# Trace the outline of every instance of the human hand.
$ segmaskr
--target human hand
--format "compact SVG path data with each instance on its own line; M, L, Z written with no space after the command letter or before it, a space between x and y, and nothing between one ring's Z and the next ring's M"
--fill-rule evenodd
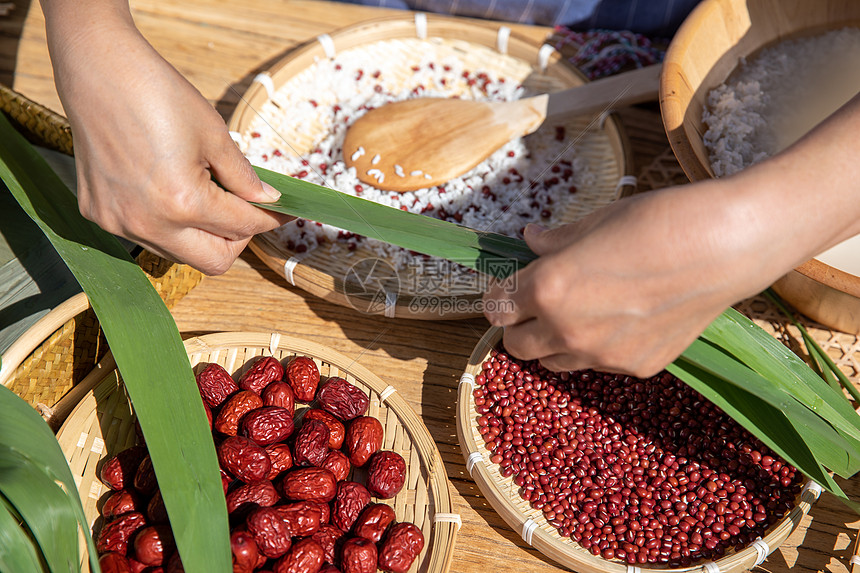
M153 49L138 32L122 3L105 3L92 10L101 12L85 25L71 26L74 16L60 10L62 2L45 3L49 41L58 90L72 128L78 176L78 200L81 213L107 231L124 237L163 257L186 263L210 275L225 272L255 234L274 229L291 218L255 207L247 201L271 202L280 194L260 180L229 135L223 120L206 99ZM223 189L212 180L213 176L223 185Z
M556 371L592 368L643 376L653 375L675 359L723 310L733 303L766 287L782 271L763 269L753 250L758 240L754 221L736 218L732 209L721 210L714 196L716 185L710 183L683 190L679 188L645 194L613 203L578 222L547 231L532 225L526 228L526 241L539 258L506 282L492 286L485 296L486 307L495 311L486 313L492 324L505 327L504 342L507 351L523 360L539 359L544 366Z

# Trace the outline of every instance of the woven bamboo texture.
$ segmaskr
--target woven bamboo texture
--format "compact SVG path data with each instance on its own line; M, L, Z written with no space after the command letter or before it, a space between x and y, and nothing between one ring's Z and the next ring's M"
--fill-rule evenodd
M709 92L724 83L742 59L752 56L760 50L785 39L813 35L840 28L860 25L860 3L843 0L824 0L817 2L772 0L750 3L743 0L706 0L690 15L673 39L666 56L661 89L661 110L668 138L681 166L693 182L714 177L703 138L706 128L701 120ZM804 313L832 328L848 332L860 333L860 278L811 258L776 282L773 287L780 295Z
M280 334L238 332L210 334L185 340L185 344L192 366L198 371L210 363L222 364L237 380L259 355L273 356L285 364L293 357L299 355L312 357L319 367L322 380L334 376L343 377L366 392L371 399L367 415L377 417L385 431L382 449L397 451L407 462L407 483L393 500L383 500L395 509L397 520L414 522L422 531L426 540L425 548L410 570L412 572L446 572L449 568L458 526L453 512L446 471L435 443L421 420L397 391L354 360L318 344ZM98 508L109 491L98 479L96 473L102 460L132 445L135 439L134 416L121 383L114 371L107 373L93 390L86 395L72 412L57 434L58 440L79 483L79 489L86 513L96 531L100 526ZM309 406L297 404L297 418ZM353 479L361 481L364 477L355 473Z
M586 80L579 72L567 66L558 53L553 53L542 70L539 64L540 46L512 35L508 39L504 54L498 50L499 31L460 20L427 15L426 39L419 42L415 19L401 17L378 20L332 33L330 37L337 53L353 49L366 51L368 61L387 57L386 42L398 42L398 51L407 55L398 58L405 71L420 61L424 52L460 58L471 69L491 70L534 91L554 91L582 84ZM269 267L296 286L326 300L345 306L355 306L354 289L347 284L348 270L356 260L379 258L379 254L361 245L347 257L344 247L322 246L309 253L300 254L290 251L274 232L260 234L252 240L250 247ZM585 157L595 177L595 184L581 191L581 202L564 213L555 214L553 224L575 220L595 209L633 191L632 185L619 185L623 176L630 174L630 152L627 138L614 116L608 116L598 126L589 118L572 119L567 127L568 133L578 133L578 156ZM455 292L426 292L426 286L401 281L396 303L388 307L362 310L390 316L423 319L464 318L478 316L475 303L481 296L482 289L477 286L468 286ZM262 82L255 82L244 95L228 124L231 131L248 135L255 123L268 122L269 114L282 113L277 106L267 106L269 95ZM314 40L292 51L267 71L275 90L290 89L290 80L327 55L323 43ZM292 132L278 132L299 155L312 150L324 133L324 126L303 123ZM447 301L448 310L418 308L414 303L428 295Z
M546 556L580 573L630 573L627 564L593 555L570 539L560 536L552 525L548 523L541 511L533 508L519 496L518 487L513 481L513 477L502 477L498 465L490 462L491 452L486 448L476 422L478 415L475 410L471 383L461 382L458 394L457 431L464 457L471 466L471 476L491 505L514 531L524 532L527 523L534 522L537 526L531 534L531 544ZM778 548L799 525L808 513L819 494L808 489L798 496L797 505L778 522L771 527L763 539L770 553ZM501 341L503 329L491 327L477 344L464 372L474 377L482 372L482 364ZM761 562L758 549L751 546L737 552L730 552L714 562L723 573L747 571ZM674 569L638 566L637 570L642 573L675 572L709 572L703 562L693 566ZM468 461L473 454L480 455L480 460Z

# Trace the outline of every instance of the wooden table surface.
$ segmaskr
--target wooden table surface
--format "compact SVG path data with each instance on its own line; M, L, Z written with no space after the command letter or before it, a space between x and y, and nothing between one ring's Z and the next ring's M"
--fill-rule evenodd
M422 418L438 445L448 473L455 507L463 522L454 551L451 572L484 572L488 566L508 571L557 571L558 565L532 549L498 517L467 474L455 431L456 394L459 376L474 345L489 326L483 319L428 322L370 316L323 301L290 286L247 250L225 275L206 278L172 310L183 336L219 331L279 331L324 344L354 359L397 388ZM132 0L133 15L145 37L228 118L251 79L295 46L322 33L368 19L404 13L400 12L309 0L246 0L239 2L212 0ZM857 527L857 518L826 493L801 528L763 564L762 569L775 572L847 571ZM11 15L0 18L0 80L25 95L62 113L53 83L44 34L44 21L38 3L18 0ZM646 107L622 112L621 117L630 137L637 173L668 148L657 109ZM538 42L546 37L550 29L515 25L513 30ZM843 485L851 497L860 498L860 487L851 482Z

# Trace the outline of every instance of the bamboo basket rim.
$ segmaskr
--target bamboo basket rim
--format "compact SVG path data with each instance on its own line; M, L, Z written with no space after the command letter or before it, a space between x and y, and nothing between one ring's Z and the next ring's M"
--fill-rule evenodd
M426 541L424 560L413 565L413 570L445 573L450 567L460 522L459 515L453 513L453 504L446 471L436 444L424 423L393 385L388 384L368 369L354 360L324 345L278 332L233 331L208 334L188 338L183 341L190 360L195 363L196 357L204 356L208 358L197 361L198 366L214 361L225 365L234 377L250 367L249 350L254 352L253 356L269 356L281 353L310 356L319 362L333 366L347 379L353 379L373 392L379 400L380 407L385 407L396 416L397 421L406 431L411 447L415 448L422 468L416 470L419 476L426 471L426 480L430 495L424 508L433 532ZM81 428L98 416L96 393L103 391L105 386L113 392L123 390L114 370L110 369L112 358L108 352L108 368L101 368L97 380L85 397L78 402L56 434L66 457L71 460L79 451L86 456L107 454L104 439L90 435L85 438ZM85 482L80 482L82 498L87 494L93 499L93 492ZM96 463L88 463L83 470L95 479ZM394 506L397 498L383 502ZM235 361L244 349L243 360ZM128 405L128 397L123 393L122 399ZM99 516L87 515L94 520Z
M459 385L457 408L457 433L467 468L479 489L503 520L528 543L544 555L563 565L581 573L631 573L630 565L616 561L611 561L593 555L569 540L563 540L538 510L533 510L538 517L534 519L515 506L512 500L516 494L514 489L508 488L510 494L505 493L505 486L512 482L512 478L503 478L505 484L490 473L489 450L477 442L471 430L477 415L474 409L471 379L481 372L481 365L490 352L500 341L504 331L498 327L491 327L476 344ZM738 552L732 552L717 560L681 568L666 568L635 566L636 573L709 573L707 563L716 563L720 572L744 571L760 564L764 560L755 546L751 545ZM797 503L780 521L773 525L763 540L767 547L768 554L776 550L798 526L820 494L820 490L808 484L799 496Z
M412 17L397 15L367 20L324 35L338 51L357 47L367 43L364 38L371 36L372 41L422 37L416 34L416 17L426 22L426 37L466 41L486 48L497 49L499 29L507 27L499 23L417 12ZM266 265L292 285L335 304L356 308L343 290L341 278L352 262L341 257L336 269L330 261L313 261L313 253L322 249L302 254L287 251L270 232L255 236L248 246ZM377 312L386 316L428 320L474 318L483 314L475 309L483 293L475 291L471 293L445 295L427 294L450 304L451 311L433 309L417 310L414 301L421 301L422 295L407 295L399 293L395 304ZM614 199L635 193L635 185L631 183L633 164L632 148L626 132L615 114L607 114L599 128L607 138L617 164L619 180ZM319 58L329 57L320 38L312 39L291 50L266 71L275 89ZM254 118L261 104L268 100L266 82L254 81L242 96L241 101L228 121L228 130L241 134ZM556 50L549 56L547 66L566 76L564 88L588 82L585 75L565 62ZM534 63L539 61L540 45L515 32L509 32L507 53L531 51Z

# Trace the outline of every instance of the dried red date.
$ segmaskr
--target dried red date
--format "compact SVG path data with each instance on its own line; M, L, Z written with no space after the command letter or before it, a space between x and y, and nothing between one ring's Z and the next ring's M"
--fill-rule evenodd
M348 427L344 441L350 461L355 467L362 467L381 447L384 436L384 431L382 425L376 418L369 416L361 416L353 420Z
M111 494L105 502L102 508L101 513L105 520L109 521L121 515L133 512L140 512L143 508L144 503L140 496L136 491L125 489Z
M103 483L113 490L123 490L121 489L132 487L134 478L140 463L147 454L146 448L142 446L133 446L120 452L106 461L102 466L99 472L99 477Z
M374 496L385 499L394 497L403 487L406 477L406 463L401 455L392 451L380 451L371 456L367 476L367 488Z
M295 395L291 386L285 382L273 382L266 387L262 394L263 402L265 406L277 406L285 408L293 414L295 413Z
M229 373L219 364L211 363L196 375L197 384L204 402L211 408L216 408L222 404L229 396L240 389L233 380Z
M338 450L331 450L327 455L320 466L331 471L339 482L347 479L351 470L351 464L348 457L342 452Z
M215 419L214 426L215 430L223 434L230 436L237 436L239 423L243 416L252 411L263 406L262 399L252 391L242 390L230 397L223 405Z
M233 573L252 573L256 567L260 557L259 551L253 536L249 531L238 529L232 533L230 538L232 557Z
M418 527L411 523L403 522L395 524L391 527L379 550L377 566L384 571L392 573L406 573L423 549L425 541L422 533Z
M178 552L175 552L168 560L168 562L165 568L165 573L185 573L184 567L182 563L181 558Z
M260 446L266 446L284 440L291 435L294 429L293 415L287 409L276 406L263 406L247 413L240 421L240 434L251 439Z
M271 469L267 479L273 481L283 472L293 467L292 453L290 448L287 444L281 443L275 443L264 448L270 459L271 465Z
M285 498L293 500L308 500L328 502L334 498L337 490L337 481L333 473L323 468L310 467L295 469L287 473L283 478L280 485L281 492Z
M322 508L327 506L327 504L310 501L300 501L279 506L275 509L279 511L281 518L285 520L289 528L291 535L295 537L307 537L319 530L322 524Z
M319 370L315 362L311 358L303 356L297 356L288 365L286 369L285 379L289 383L293 390L295 395L295 399L304 402L310 402L314 399L320 378Z
M331 564L324 564L323 566L318 573L341 573L340 569L338 569L335 565Z
M386 504L380 503L376 503L367 506L362 512L354 524L354 531L355 535L368 539L377 544L383 537L389 525L395 521L396 515L394 509Z
M289 524L282 516L278 508L271 507L257 509L251 512L246 521L247 530L252 535L260 553L269 558L276 559L287 553L291 546L291 533Z
M326 424L329 429L329 448L334 450L338 449L342 446L345 434L345 427L341 422L330 413L320 409L309 409L305 411L303 419L306 421L311 419L318 420Z
M344 573L376 573L377 565L378 554L376 545L367 539L359 537L354 537L344 542L341 554L341 568Z
M116 552L109 552L99 556L99 567L102 573L132 573L131 567L126 557Z
M348 532L362 511L370 501L371 496L367 489L362 485L356 482L352 482L345 481L339 483L337 487L337 492L332 505L331 523L343 531Z
M270 481L263 481L253 484L243 484L227 494L226 499L228 513L231 515L238 511L246 511L258 507L269 507L274 505L281 500L281 496Z
M317 399L322 408L341 420L348 421L365 414L369 404L369 398L363 391L343 378L333 377L328 379L319 391Z
M142 528L134 537L134 554L136 559L145 565L152 567L162 566L165 562L175 550L175 544L171 530L168 525L153 525Z
M99 533L96 543L97 552L102 553L112 551L125 555L127 554L128 544L134 533L146 525L146 519L142 513L136 512L132 512L119 517L108 523L106 523Z
M317 420L308 420L303 422L302 426L296 436L293 449L293 460L296 465L305 466L309 465L316 466L320 466L328 453L329 431L328 426L324 423Z
M155 524L168 522L168 516L160 490L155 492L155 493L147 505L146 512L147 517L151 523Z
M274 573L318 573L322 566L324 558L324 550L316 541L311 538L306 538L297 542L284 557L275 562Z
M244 390L249 390L259 395L270 383L281 380L284 375L284 371L283 367L278 360L272 356L258 358L251 367L241 375L237 385Z
M330 504L325 502L319 501L309 501L309 503L314 503L320 508L321 514L320 521L321 525L330 523L330 519L331 509Z
M339 546L345 535L343 531L332 525L327 524L320 527L320 529L311 536L316 541L320 544L324 551L324 562L331 564L335 563L336 557L339 551Z
M152 495L158 488L158 484L150 456L146 455L141 462L135 475L134 480L134 488L139 492L148 496Z
M255 483L265 480L271 470L271 463L265 450L246 437L232 436L222 442L218 448L218 458L222 468L240 480L246 483Z

